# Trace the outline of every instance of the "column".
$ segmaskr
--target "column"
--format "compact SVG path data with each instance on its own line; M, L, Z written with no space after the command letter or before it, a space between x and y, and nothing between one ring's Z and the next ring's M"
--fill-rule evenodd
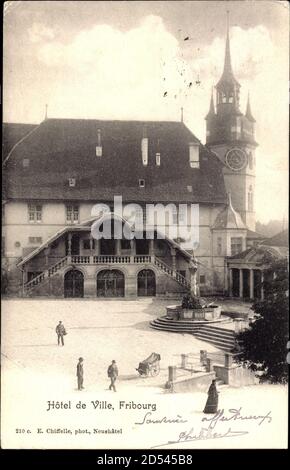
M243 269L239 269L239 297L242 298L243 298Z
M68 263L71 263L71 255L72 239L72 233L70 232L68 232L68 250L67 254L68 258Z
M121 241L120 239L116 239L115 242L115 254L118 256L122 255L121 254Z
M207 350L200 350L200 361L201 365L205 365L206 364L207 356Z
M176 252L175 248L173 248L171 250L172 264L172 268L175 272L176 270Z
M229 368L230 367L232 366L232 355L228 354L227 352L225 355L225 367Z
M136 254L136 240L134 237L130 242L131 249L130 258L131 261L129 262L133 263L134 261L134 257Z
M154 239L149 239L149 255L152 256L154 255Z
M264 289L263 285L264 279L264 274L262 270L261 271L261 300L264 300Z
M181 367L182 369L186 369L187 368L188 356L187 354L181 354Z
M98 256L100 255L100 239L95 239L95 255Z
M254 299L254 270L252 269L250 269L250 299Z
M171 382L175 380L176 378L176 366L169 366L168 369L168 381Z
M71 256L71 252L72 238L72 234L70 231L68 234L68 256Z
M233 270L231 269L229 269L229 296L232 297L233 295Z

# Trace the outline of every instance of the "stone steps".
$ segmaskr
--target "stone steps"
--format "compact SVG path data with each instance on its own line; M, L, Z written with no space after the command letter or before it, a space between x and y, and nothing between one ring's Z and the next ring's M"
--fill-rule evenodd
M210 343L220 349L227 352L231 352L235 345L235 335L234 331L215 326L213 324L209 325L208 322L195 322L187 320L174 321L164 316L156 319L150 322L150 327L160 331L164 331L178 333L184 333L193 334L198 339Z
M232 351L235 345L235 334L233 331L224 329L207 326L202 326L199 330L194 333L194 336L199 339L210 343L214 345L218 348L228 352Z

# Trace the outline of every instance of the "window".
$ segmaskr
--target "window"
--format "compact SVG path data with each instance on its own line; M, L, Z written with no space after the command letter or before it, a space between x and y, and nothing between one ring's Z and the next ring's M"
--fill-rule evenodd
M253 211L254 209L253 197L253 193L252 186L249 187L248 198L248 209L249 211Z
M78 223L79 221L79 207L76 205L67 205L66 208L66 221L69 223Z
M42 237L29 237L28 241L30 242L28 243L35 244L41 244L42 242Z
M242 252L243 246L243 241L242 237L235 237L231 238L231 254L232 256L237 254L241 252Z
M222 239L223 238L219 237L217 239L217 255L221 255L222 253Z
M121 249L124 250L129 250L131 249L131 245L130 240L124 239L122 239L121 242Z
M28 158L24 158L22 164L23 162L23 168L28 168L30 163L30 160Z
M199 280L200 284L205 284L206 280L205 275L200 275L200 279Z
M179 222L180 224L184 224L187 220L187 205L185 204L180 204L179 207Z
M96 248L95 247L95 241L94 239L90 240L92 239L86 239L84 240L83 241L83 248L86 250L90 250L92 245L92 249Z
M160 153L156 153L156 166L160 166L160 163L161 157Z
M175 226L176 225L178 224L178 212L176 207L174 207L172 213L172 222Z
M100 146L96 146L96 155L97 157L101 157L102 155L102 147Z
M42 220L42 206L38 204L29 204L28 207L28 212L29 222L35 222L40 223Z
M190 167L193 168L199 168L199 143L189 143L189 153Z
M146 223L146 208L142 209L142 207L138 208L138 206L135 211L135 222L137 225L138 227L138 224L141 225Z
M188 185L187 187L187 191L191 193L192 193L192 185Z
M89 250L90 248L90 240L88 239L84 240L83 241L83 247L84 249Z
M143 179L139 179L139 186L140 188L144 188L145 186L145 180Z
M70 178L68 179L69 187L75 187L76 185L76 178Z

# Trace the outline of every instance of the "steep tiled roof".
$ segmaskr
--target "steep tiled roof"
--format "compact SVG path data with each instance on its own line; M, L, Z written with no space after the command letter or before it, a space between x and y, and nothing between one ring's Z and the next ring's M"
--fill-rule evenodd
M32 124L20 124L16 123L12 124L4 123L2 127L2 162L6 158L8 154L16 143L19 141L36 127L38 125Z
M207 147L200 145L200 169L189 168L189 142L200 142L182 122L107 121L70 119L49 119L42 122L36 130L15 148L7 162L8 180L8 199L26 199L51 200L56 199L79 200L112 200L113 195L122 195L124 201L160 201L224 203L226 198L222 167L218 159ZM149 157L147 166L143 165L141 155L141 141L145 126L149 144ZM101 132L102 156L96 157L97 136L98 128ZM69 187L68 178L76 178L76 187ZM161 163L158 167L155 161L157 152L161 154ZM139 179L145 179L145 188L139 188ZM23 167L24 158L29 159L29 167Z

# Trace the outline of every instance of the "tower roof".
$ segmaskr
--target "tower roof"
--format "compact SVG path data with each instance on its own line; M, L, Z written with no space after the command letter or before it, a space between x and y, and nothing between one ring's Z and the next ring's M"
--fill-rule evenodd
M251 110L250 101L250 97L248 93L248 97L247 104L246 113L245 115L249 121L256 122L252 114Z
M239 213L235 211L232 205L231 198L231 193L228 193L228 203L227 205L218 215L213 226L213 229L246 229L246 227Z
M236 85L234 86L240 87L240 86L239 82L235 79L232 68L231 59L230 47L229 30L229 21L227 16L227 32L226 41L225 54L224 67L222 75L219 81L216 86L218 88L225 87L223 86Z

